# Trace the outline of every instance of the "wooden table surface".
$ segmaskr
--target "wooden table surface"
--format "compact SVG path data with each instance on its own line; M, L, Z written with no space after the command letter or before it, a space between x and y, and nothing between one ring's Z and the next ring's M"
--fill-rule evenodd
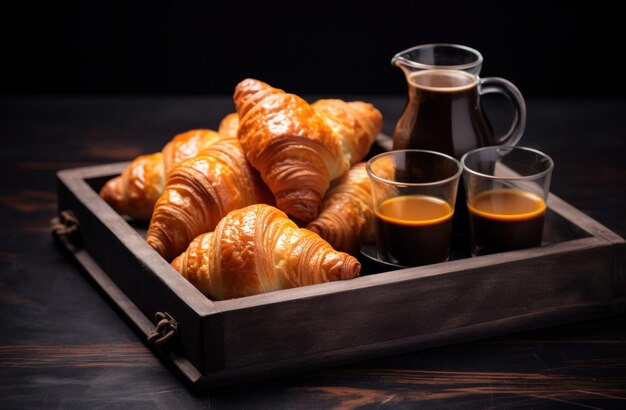
M88 280L54 246L48 224L56 214L55 172L62 169L129 160L140 154L158 151L174 134L192 128L216 128L220 119L234 109L230 97L153 97L149 98L111 97L5 97L0 100L0 225L0 408L165 408L434 408L626 408L626 316L619 316L388 357L194 395L158 360ZM546 151L556 162L551 191L621 236L626 238L626 100L600 100L528 98L528 128L520 144ZM404 97L360 97L376 104L386 117L383 131L389 134L403 107Z

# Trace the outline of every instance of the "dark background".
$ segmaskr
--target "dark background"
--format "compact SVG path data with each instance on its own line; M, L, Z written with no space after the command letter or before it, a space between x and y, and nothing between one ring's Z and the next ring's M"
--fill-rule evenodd
M434 42L450 42L468 45L481 51L485 59L481 76L501 76L515 83L525 96L577 96L622 97L626 88L621 72L624 49L624 13L617 10L617 2L593 1L589 2L429 1L294 1L123 2L16 2L1 13L3 53L1 93L5 95L77 94L98 95L231 94L236 83L246 77L254 77L294 93L338 94L403 94L407 88L401 71L390 65L390 59L397 52L418 44Z

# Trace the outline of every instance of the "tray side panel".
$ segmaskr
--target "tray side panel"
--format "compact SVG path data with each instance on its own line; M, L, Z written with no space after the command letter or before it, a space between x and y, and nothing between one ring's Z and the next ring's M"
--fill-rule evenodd
M77 249L69 239L61 235L55 235L57 243L63 252L80 267L82 271L92 279L94 283L104 295L114 306L120 315L126 319L131 328L145 341L154 329L154 325L118 287L91 257L85 249ZM158 346L150 345L151 350L162 360L164 364L183 379L186 383L192 387L198 384L202 377L199 371L185 358L177 355L171 351Z
M548 200L548 206L552 211L557 213L562 217L572 223L576 228L584 231L595 237L601 238L611 243L624 243L624 239L583 212L577 209L554 194L550 193Z
M135 235L143 246L143 241L133 229L120 217L111 210L102 210L97 207L107 206L85 182L84 178L90 174L77 171L62 171L58 178L59 210L72 210L79 221L80 244L115 284L137 307L153 323L157 312L168 312L178 321L178 336L172 348L186 358L202 373L205 366L202 338L201 320L204 313L186 303L187 295L180 288L174 289L162 280L150 265L160 264L150 259L159 257L156 252L152 255L139 249L127 246L119 239L125 235ZM173 269L166 264L165 268ZM191 293L197 290L190 288ZM213 334L213 338L221 335Z
M605 314L613 314L611 301L614 296L612 272L612 251L605 242L596 238L588 238L561 245L558 252L547 255L502 262L476 268L368 287L260 306L224 311L225 361L225 368L237 368L304 357L314 360L316 356L329 352L361 347L373 352L380 348L393 351L394 346L404 349L412 345L407 340L442 334L490 322L498 322L505 328L523 316L548 319L562 311L569 311L578 321L589 306L594 306L594 315L600 305Z

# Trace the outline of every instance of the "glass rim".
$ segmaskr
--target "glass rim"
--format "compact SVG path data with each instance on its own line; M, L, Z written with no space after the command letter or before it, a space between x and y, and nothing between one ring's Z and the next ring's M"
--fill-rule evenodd
M392 64L399 60L404 64L411 67L423 69L437 69L435 68L458 70L464 70L476 67L482 64L483 60L482 54L477 50L467 46L451 43L431 43L414 46L396 53L392 60ZM462 49L476 56L476 61L469 63L454 65L438 65L421 63L407 59L403 55L422 49L430 48L434 48L437 47Z
M551 173L554 167L554 162L550 156L543 152L533 148L520 146L498 145L483 147L472 150L466 153L461 157L460 162L464 171L470 174L477 176L494 180L514 180L519 181L539 179ZM466 164L466 161L469 156L486 151L500 150L498 149L507 149L511 151L520 151L531 152L543 158L547 159L548 163L548 167L544 170L530 175L502 176L491 175L479 172L472 169Z
M439 152L430 150L412 149L403 149L401 150L392 150L378 154L371 158L366 163L366 170L369 176L376 181L399 187L423 187L443 185L459 178L463 171L463 168L460 162L452 156ZM401 153L413 153L428 154L452 161L457 166L457 171L452 176L439 180L431 182L401 182L389 180L376 175L371 168L373 162L385 156L399 154Z

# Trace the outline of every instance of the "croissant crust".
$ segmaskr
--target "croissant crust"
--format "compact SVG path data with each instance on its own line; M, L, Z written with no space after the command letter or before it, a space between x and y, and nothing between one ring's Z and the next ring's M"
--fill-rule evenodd
M171 141L167 143L161 152L137 157L120 175L108 181L100 191L100 196L117 212L139 220L149 220L156 202L163 191L168 170L177 163L185 159L195 156L199 151L223 138L220 134L214 131L205 129L196 129L176 135Z
M309 224L307 228L317 233L331 244L335 249L354 254L358 254L361 244L374 242L375 238L375 216L372 206L371 184L365 168L365 163L361 162L352 167L328 192L324 200L322 210L318 218Z
M236 85L234 100L239 116L239 137L246 156L252 165L259 171L262 178L275 196L277 207L297 219L306 222L317 218L322 200L332 181L345 173L353 162L358 162L366 153L380 130L382 116L372 105L364 103L348 103L338 100L324 100L312 105L296 95L287 93L255 79L247 79Z
M195 237L202 233L212 231L221 219L230 211L256 203L273 203L273 198L256 171L248 163L237 139L229 138L214 144L201 152L195 157L181 162L170 171L164 191L156 204L147 235L147 242L168 261L182 252Z
M162 191L165 183L163 156L161 152L152 154L140 156L133 160L129 166L124 169L121 175L108 181L100 191L101 198L120 214L126 215L139 220L149 220L154 206Z
M214 232L201 235L194 239L186 251L172 262L172 266L208 297L214 300L229 299L324 282L354 278L359 275L360 265L357 259L345 253L336 251L325 241L316 234L306 229L299 228L283 212L272 206L257 204L231 212L219 223Z

